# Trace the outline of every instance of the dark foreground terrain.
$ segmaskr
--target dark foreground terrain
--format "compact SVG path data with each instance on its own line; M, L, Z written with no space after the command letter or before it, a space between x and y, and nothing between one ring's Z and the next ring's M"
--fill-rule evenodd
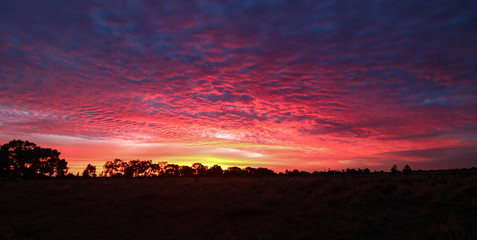
M0 180L0 239L7 239L477 239L477 173L473 171L414 173L410 175L373 174L367 176L357 175L336 175L304 177L281 176L265 178L192 178L90 179L10 180Z

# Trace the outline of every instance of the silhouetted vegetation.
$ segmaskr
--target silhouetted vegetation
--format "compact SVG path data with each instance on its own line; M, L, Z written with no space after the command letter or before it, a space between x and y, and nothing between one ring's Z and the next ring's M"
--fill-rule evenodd
M222 177L245 177L250 176L257 177L276 176L274 175L302 177L320 175L366 175L373 174L369 168L360 169L350 168L339 170L329 170L325 172L321 172L315 171L312 173L305 171L300 171L296 169L292 170L287 170L283 173L277 173L270 169L261 167L257 168L249 167L242 168L235 166L223 170L221 166L215 165L210 168L200 163L195 163L190 166L180 166L176 164L169 164L166 162L161 162L156 164L149 160L148 161L134 160L126 162L116 158L115 160L106 162L104 166L103 177ZM411 173L412 171L408 164L403 169L402 173L407 175ZM400 173L397 166L393 165L390 172L394 174ZM374 171L374 174L384 174L384 171Z
M372 173L368 168L363 169L359 168L357 169L351 168L339 170L329 170L325 172L321 172L315 171L312 173L306 171L292 170L287 170L283 173L276 173L270 169L261 167L257 168L249 167L242 168L235 166L223 170L221 166L215 165L210 168L200 163L195 163L190 166L181 166L164 162L153 163L151 160L138 160L124 161L120 159L116 159L106 162L103 166L103 170L98 177L110 177L115 178L122 177L126 178L139 177L245 177L250 176L257 177L276 176L274 175L302 177L320 175L333 175L337 174L360 175L367 175ZM40 177L65 176L68 170L66 161L59 158L60 153L56 150L38 147L36 144L26 141L18 140L13 140L8 143L1 146L0 151L0 177L8 177L13 178L18 177L29 178ZM88 163L81 176L87 178L97 176L96 167ZM402 170L403 174L407 175L413 172L408 164ZM400 173L397 166L393 165L390 172L394 174ZM78 177L79 174L74 175L70 173L66 176L69 178ZM374 173L385 173L382 171L378 172L374 170Z
M17 140L13 140L0 146L0 177L16 178L17 177L29 178L59 176L64 176L67 172L67 162L63 159L59 158L60 153L56 150L48 148L42 148L28 141Z
M238 177L253 176L260 177L277 175L274 171L266 168L255 168L249 167L242 169L238 167L230 167L225 170L224 171L220 165L215 165L209 168L200 163L195 163L191 166L180 166L176 164L169 164L166 162L161 162L156 164L149 160L148 161L134 160L126 162L119 159L115 159L112 161L107 161L103 167L104 169L104 177L195 177L219 177L223 176L228 177Z
M412 173L412 170L409 165L406 164L402 171L403 174L407 175Z
M395 174L398 173L399 173L398 167L395 165L393 165L391 169L391 173Z
M82 176L86 178L91 177L96 177L96 166L94 166L90 164L89 163L83 172Z

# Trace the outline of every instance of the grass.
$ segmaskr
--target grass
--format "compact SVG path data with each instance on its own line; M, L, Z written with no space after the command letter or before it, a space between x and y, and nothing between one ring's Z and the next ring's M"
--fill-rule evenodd
M92 179L10 180L0 181L0 235L2 239L477 239L477 172L447 172L415 173L409 176L384 174L358 175L331 175L304 177L290 177L282 176L262 178L190 178Z

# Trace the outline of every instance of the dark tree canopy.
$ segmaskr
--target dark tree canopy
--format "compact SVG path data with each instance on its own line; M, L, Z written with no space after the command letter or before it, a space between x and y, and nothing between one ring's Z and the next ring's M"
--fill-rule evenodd
M87 178L88 177L96 177L96 166L94 166L90 164L89 163L85 169L84 168L83 174L82 176Z
M165 176L180 176L180 166L176 164L167 164L165 167Z
M207 176L209 176L216 177L221 176L223 175L223 171L221 167L219 165L215 165L213 166L207 170Z
M111 176L109 177L118 176L122 176L123 174L123 169L121 169L123 165L124 164L122 160L118 159L114 159L113 161L107 161L103 167L105 170L106 177L107 176Z
M119 159L115 159L112 161L107 161L103 167L104 169L104 177L152 177L156 176L165 177L218 177L222 176L229 177L254 176L272 176L277 174L274 171L266 168L254 168L248 167L244 169L237 167L230 167L225 170L224 171L220 165L215 165L210 168L200 163L195 163L190 166L182 166L175 164L169 164L165 162L154 163L150 160L145 161L139 160L123 161Z
M208 168L200 163L194 163L192 166L192 167L195 171L195 175L199 175L200 176L204 175L207 171Z
M391 169L391 173L398 173L399 172L398 167L394 164Z
M249 173L246 171L241 169L241 168L234 166L235 167L230 167L225 170L224 173L225 176L237 177L241 176L245 176Z
M11 177L13 178L18 177L31 178L41 176L64 176L67 172L67 162L63 159L59 159L60 152L54 149L46 148L42 148L31 142L19 140L13 140L0 146L0 177Z
M190 177L194 176L194 172L195 172L193 168L188 166L182 166L180 167L181 175L182 176L186 177Z
M126 162L119 159L115 159L112 161L107 161L103 167L104 171L106 177L146 177L164 175L166 170L164 166L168 163L164 162L154 163L150 160L145 161L139 160L133 160Z
M408 164L406 164L402 171L402 173L408 175L406 174L411 174L412 172L412 170Z

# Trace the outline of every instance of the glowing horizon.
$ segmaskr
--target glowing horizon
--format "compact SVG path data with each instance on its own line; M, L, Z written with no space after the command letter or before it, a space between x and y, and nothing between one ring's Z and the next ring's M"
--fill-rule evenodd
M187 165L198 162L208 165L265 167L278 171L295 168L306 171L351 168L389 169L394 163L401 167L408 164L417 169L459 168L477 166L477 30L477 3L460 1L439 3L404 1L366 3L353 1L306 3L290 1L205 1L134 1L114 2L43 1L1 2L0 13L0 145L14 139L30 140L40 146L56 148L68 162L71 172L80 172L89 163L101 168L104 162L119 158L126 161L135 159L159 161Z

